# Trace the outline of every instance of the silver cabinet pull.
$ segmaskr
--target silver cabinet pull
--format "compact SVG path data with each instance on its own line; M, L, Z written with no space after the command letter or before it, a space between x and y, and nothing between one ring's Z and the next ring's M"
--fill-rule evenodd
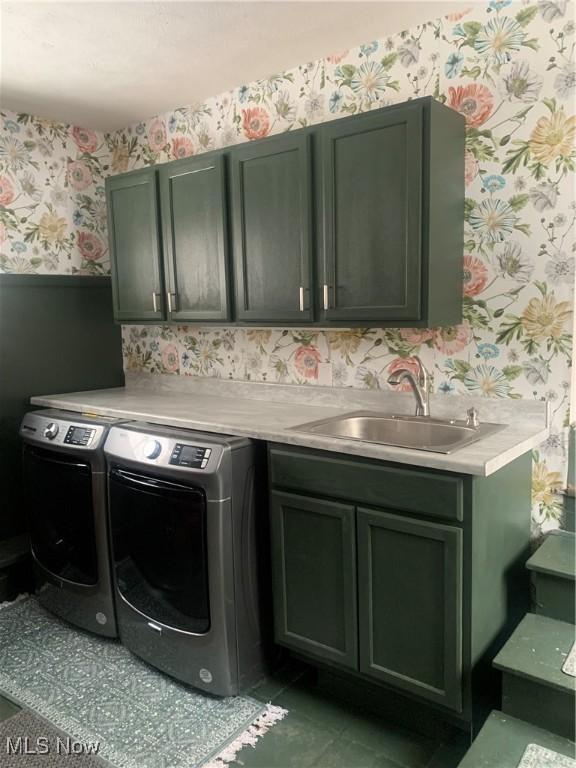
M304 287L300 285L299 292L299 308L301 312L305 312L304 299Z
M326 283L323 286L323 306L324 310L328 310L329 308L329 287Z
M157 303L157 292L153 291L152 293L153 309L154 313L158 312Z
M167 302L169 314L177 310L177 297L176 293L172 292L167 292Z

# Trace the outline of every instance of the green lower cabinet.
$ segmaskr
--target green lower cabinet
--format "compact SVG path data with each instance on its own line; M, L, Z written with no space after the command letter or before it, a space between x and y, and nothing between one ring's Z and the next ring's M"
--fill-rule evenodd
M357 630L355 511L353 506L335 502L302 497L295 494L272 492L270 504L273 576L275 638L278 643L348 668L358 669Z
M529 580L525 564L530 552L531 456L529 452L485 478L294 446L271 444L268 448L271 497L273 593L277 641L347 681L364 684L387 711L424 712L476 734L491 710L501 704L499 675L491 663L529 607Z
M360 671L369 676L458 711L462 708L462 531L457 528L380 511L358 508L357 512L360 658Z

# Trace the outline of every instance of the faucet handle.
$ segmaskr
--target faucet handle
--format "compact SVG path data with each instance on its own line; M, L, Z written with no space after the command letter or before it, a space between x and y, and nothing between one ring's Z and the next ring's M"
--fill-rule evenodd
M412 355L418 366L418 374L419 382L420 386L424 387L426 392L428 392L430 383L430 374L424 365L422 361L418 355Z
M471 407L471 408L467 410L467 415L466 426L475 429L479 427L479 423L478 412L475 407Z

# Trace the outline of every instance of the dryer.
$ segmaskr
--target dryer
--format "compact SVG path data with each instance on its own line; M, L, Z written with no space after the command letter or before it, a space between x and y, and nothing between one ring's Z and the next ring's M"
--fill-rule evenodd
M71 412L50 409L34 411L25 415L20 428L23 447L24 500L28 521L38 598L47 609L83 629L108 637L117 636L108 542L107 519L106 469L103 447L109 428L120 420L101 416L94 417Z
M265 456L261 456L256 443L243 438L188 431L142 423L132 423L111 428L105 445L109 483L109 506L112 560L120 640L136 655L178 680L216 695L236 695L261 678L266 657L267 635L265 623L271 622L271 610L265 608L267 588L267 536L264 511L258 503L260 481L259 470L265 468Z

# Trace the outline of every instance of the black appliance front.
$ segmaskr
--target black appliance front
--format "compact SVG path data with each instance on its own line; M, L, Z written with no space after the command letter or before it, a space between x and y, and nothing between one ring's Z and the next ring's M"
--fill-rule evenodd
M76 457L26 445L23 452L25 497L33 554L38 564L55 576L71 583L86 586L96 585L98 581L98 572L94 523L92 472L90 464Z
M128 604L152 621L179 630L196 634L206 633L210 627L207 543L207 505L204 491L194 486L167 480L113 466L109 475L109 492L113 566L118 591Z
M261 585L269 582L261 559L266 510L256 503L256 473L263 457L255 444L244 438L190 431L157 425L132 423L111 427L105 446L108 474L111 557L115 588L119 637L124 645L143 660L182 682L215 695L231 696L248 689L263 675L268 649L262 624L270 618L270 609L262 610Z
M105 417L93 417L50 409L30 412L23 419L20 430L23 443L22 462L24 484L23 502L29 527L37 597L44 607L78 627L108 637L117 637L117 630L108 545L107 500L105 463L102 446L110 425L116 421Z

